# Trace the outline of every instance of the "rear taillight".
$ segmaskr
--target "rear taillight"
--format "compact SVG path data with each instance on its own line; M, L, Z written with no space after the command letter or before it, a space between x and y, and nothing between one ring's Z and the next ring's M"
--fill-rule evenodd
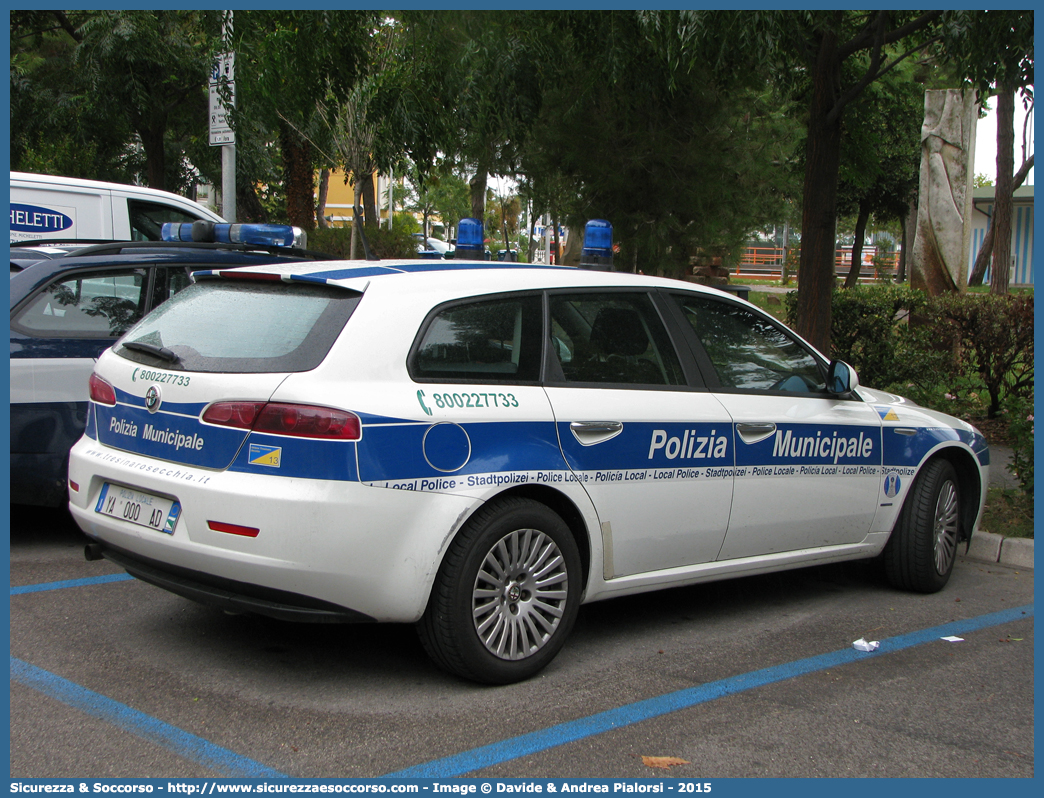
M204 412L201 419L205 422L225 426L247 429L251 429L259 413L265 406L266 402L220 402L209 406Z
M94 373L92 373L89 380L89 391L90 399L97 403L110 406L116 405L116 395L113 386L98 376Z
M205 410L202 416L204 422L278 435L323 439L358 440L361 436L361 424L359 418L351 412L324 407L283 403L243 402L220 402L212 405Z

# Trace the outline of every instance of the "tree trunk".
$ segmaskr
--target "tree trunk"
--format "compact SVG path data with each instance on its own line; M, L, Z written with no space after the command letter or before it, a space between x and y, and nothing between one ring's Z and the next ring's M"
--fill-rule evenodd
M912 251L914 234L916 229L918 193L915 189L909 197L907 213L901 218L901 233L902 237L900 255L897 270L897 282L907 282L907 276L908 253Z
M528 243L526 257L527 262L532 263L533 261L533 250L534 246L533 241L535 233L536 216L530 208L529 216L530 220Z
M978 286L982 285L986 271L991 259L993 243L993 224L987 231L974 264L969 280L969 286ZM1013 179L1011 188L1012 192L1020 188L1034 165L1034 156L1032 155L1025 160Z
M1009 83L999 83L997 97L997 152L996 169L997 173L993 225L994 234L993 249L993 269L991 275L991 294L1008 294L1010 271L1014 144L1014 87Z
M357 258L360 220L355 209L360 207L360 201L358 183L355 183L352 188L353 194L352 227L349 255L349 260L356 260Z
M164 125L146 130L139 130L138 132L146 158L146 178L149 187L161 190L166 190Z
M556 214L552 217L553 231L553 244L551 248L551 255L553 259L553 263L558 264L561 262L561 250L559 236L559 222Z
M330 170L327 168L323 168L320 173L318 196L316 207L316 214L317 226L322 229L329 227L325 212L328 194Z
M836 213L841 131L840 114L830 121L829 115L836 101L835 87L840 84L840 64L837 58L837 37L833 32L828 31L823 34L813 74L813 89L809 115L803 199L801 252L798 273L797 332L823 353L829 355L831 330L831 303L835 279Z
M376 199L374 185L374 174L372 169L361 176L359 183L361 189L363 214L365 224L375 226L378 224L378 216L376 206Z
M290 224L308 231L315 229L312 159L311 143L301 139L289 125L282 123L280 127L280 140L284 173L284 184L287 197L287 216Z
M481 165L470 182L472 217L484 221L486 192L487 184L487 174L485 169Z
M972 272L969 278L969 287L974 286L981 286L992 256L994 235L994 227L992 223L987 230L973 266Z
M991 224L987 231L975 261L969 280L969 286L978 286L982 285L986 271L991 259L992 253L994 228ZM1031 155L1023 164L1014 177L1012 184L1012 193L1023 185L1024 181L1034 164L1034 156Z
M236 188L237 216L242 222L261 223L268 223L268 216L257 195L255 188L251 183L243 181L237 181Z
M869 205L865 202L861 202L855 230L855 237L851 255L852 263L844 284L845 289L857 286L861 271L861 260L865 231L869 216Z

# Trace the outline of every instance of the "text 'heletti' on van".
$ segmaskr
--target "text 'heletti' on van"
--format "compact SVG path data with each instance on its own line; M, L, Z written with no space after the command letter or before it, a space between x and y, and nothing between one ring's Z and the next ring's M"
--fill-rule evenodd
M201 204L172 193L144 187L45 175L10 172L10 241L86 240L93 241L126 240L159 240L162 224L166 222L192 222L200 219L218 222L224 221L221 217Z

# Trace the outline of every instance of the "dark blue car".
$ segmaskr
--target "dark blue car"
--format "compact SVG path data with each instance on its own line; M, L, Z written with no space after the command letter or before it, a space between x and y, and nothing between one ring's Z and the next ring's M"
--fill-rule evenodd
M328 256L302 249L241 243L213 243L184 241L116 242L86 247L28 264L10 278L11 324L10 372L11 432L11 503L61 507L67 500L66 478L69 449L84 431L88 397L88 381L97 357L145 314L189 284L192 271L292 261L329 260ZM249 240L250 225L238 225L237 236Z

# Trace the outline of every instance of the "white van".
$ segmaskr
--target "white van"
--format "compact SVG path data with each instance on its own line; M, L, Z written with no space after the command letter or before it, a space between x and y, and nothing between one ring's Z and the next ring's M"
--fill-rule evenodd
M144 187L45 175L10 172L10 241L41 240L79 240L100 241L123 240L158 240L163 222L192 222L198 219L223 222L220 216L198 203L175 194Z

